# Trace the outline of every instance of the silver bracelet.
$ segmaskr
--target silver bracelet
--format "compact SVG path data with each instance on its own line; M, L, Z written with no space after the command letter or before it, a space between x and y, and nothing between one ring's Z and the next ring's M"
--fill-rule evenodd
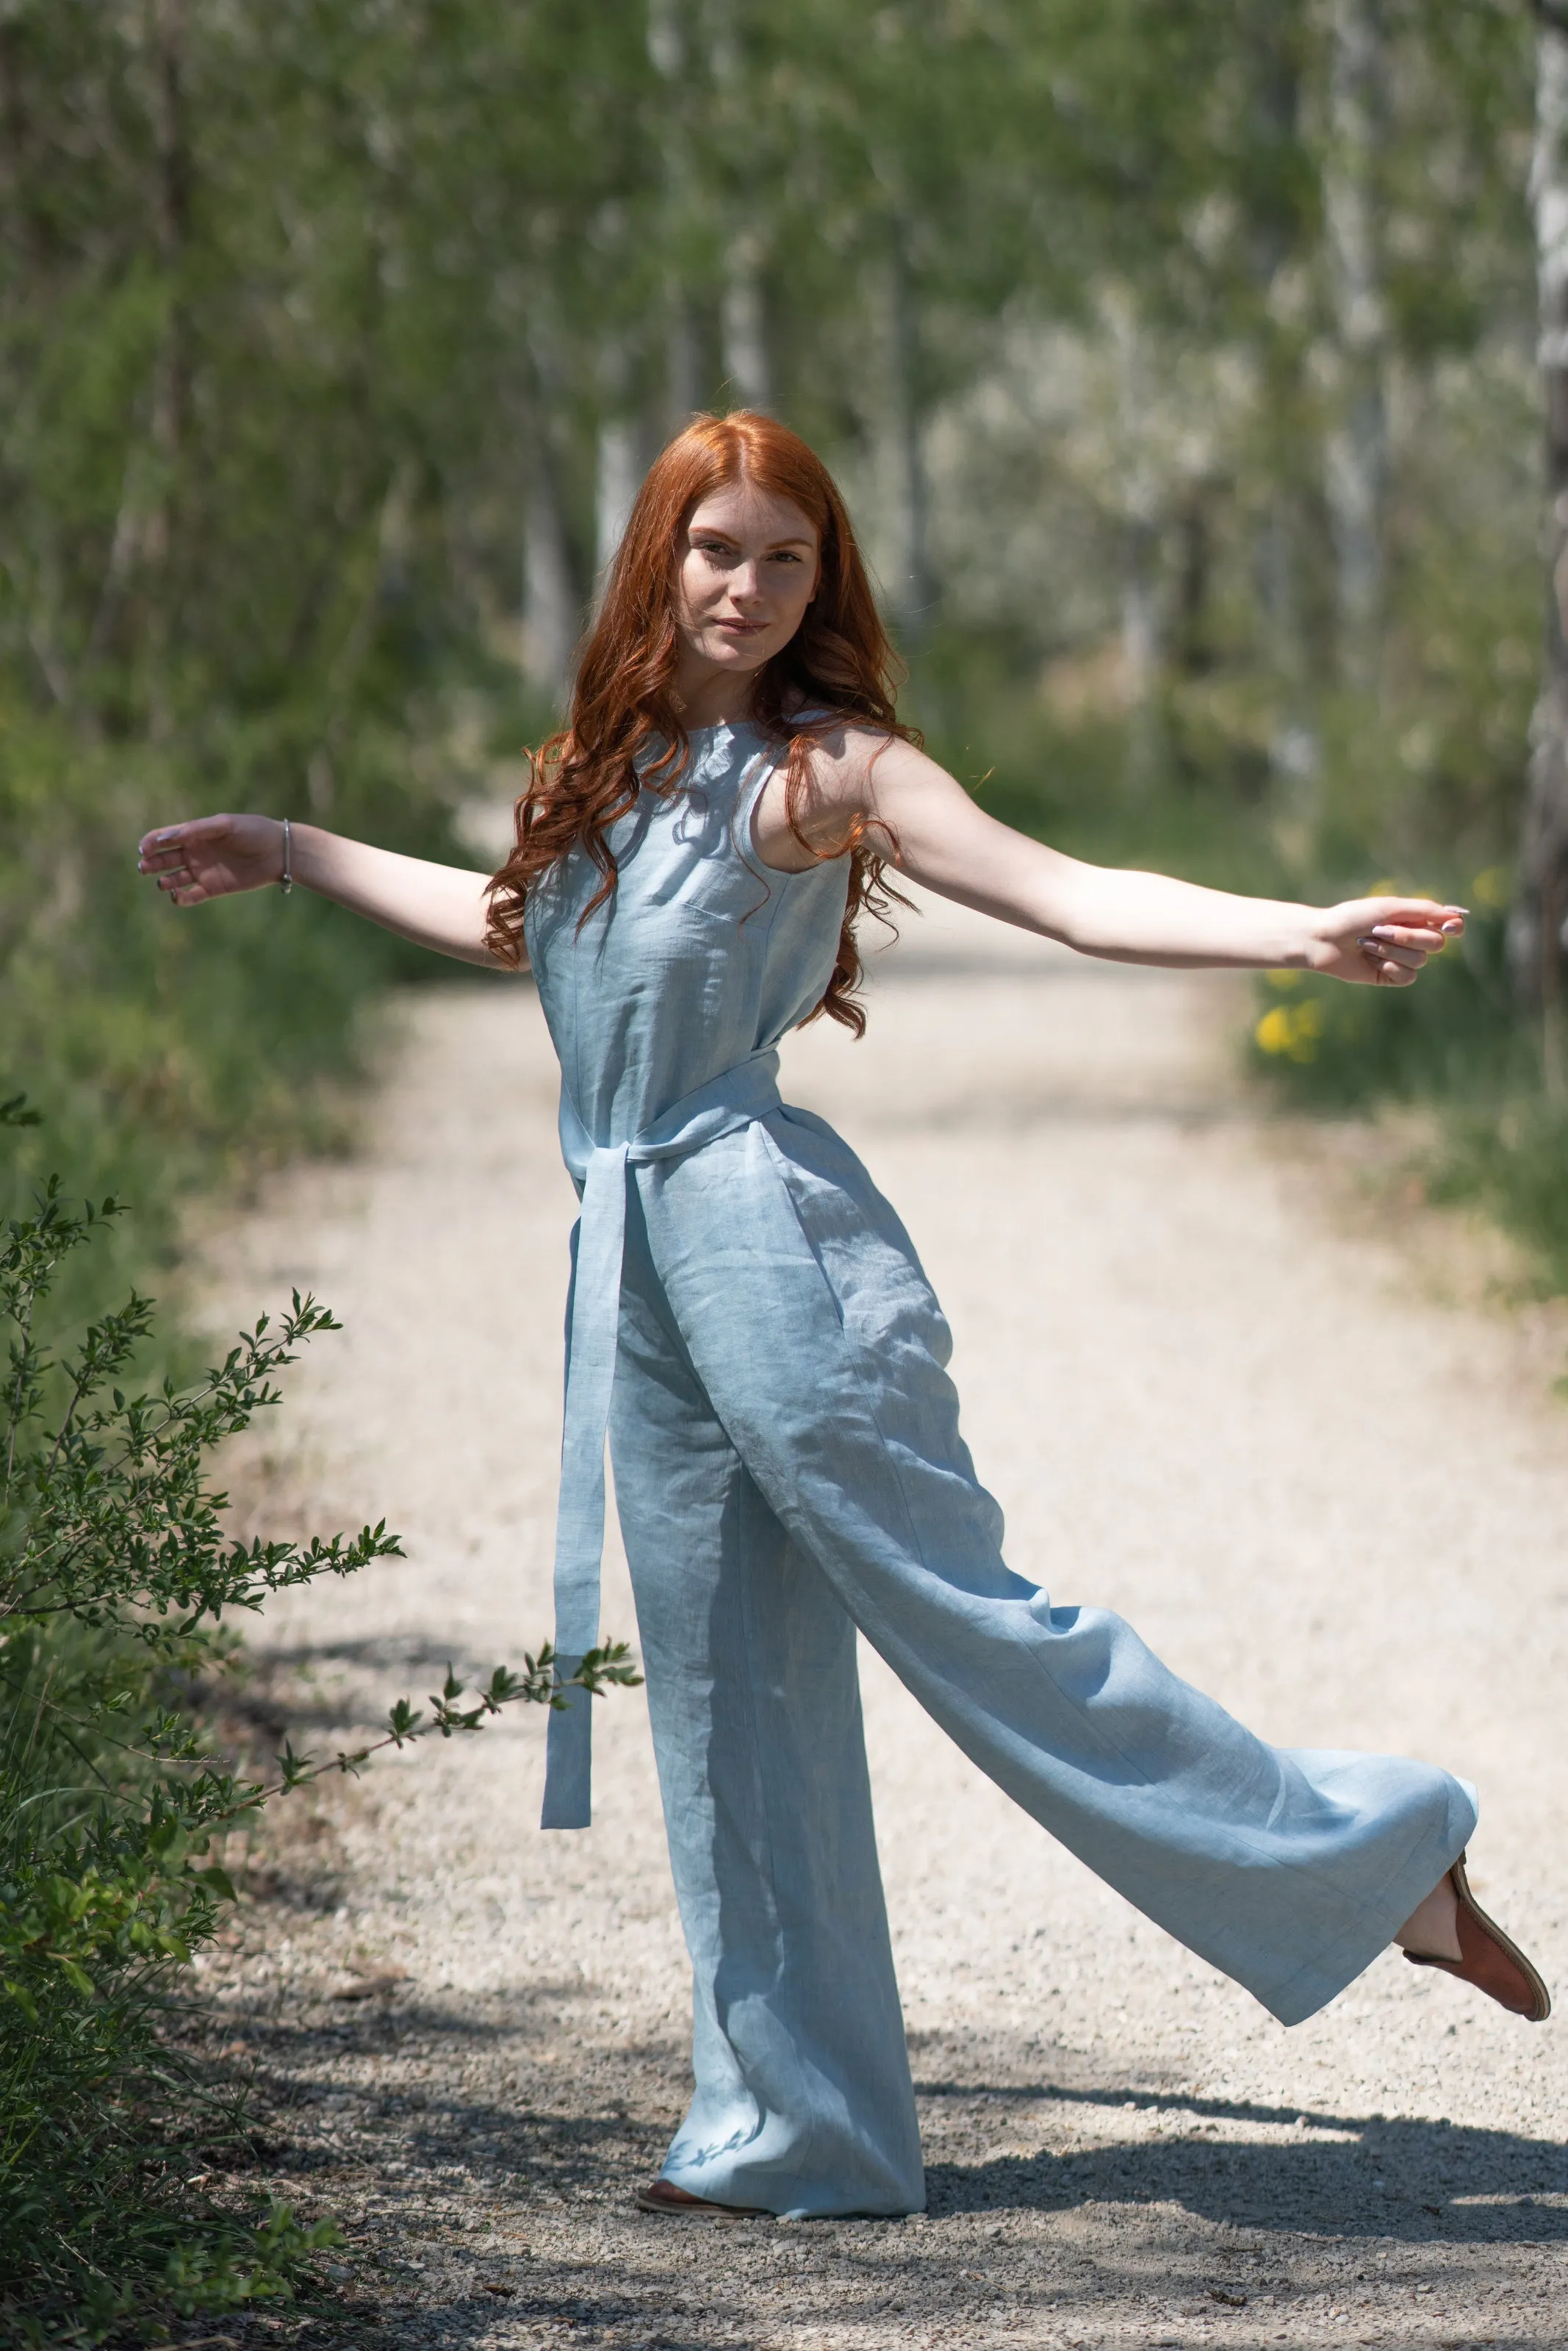
M283 866L278 885L283 895L289 894L293 887L293 878L291 871L291 830L289 819L286 816L283 820L284 842L283 852Z

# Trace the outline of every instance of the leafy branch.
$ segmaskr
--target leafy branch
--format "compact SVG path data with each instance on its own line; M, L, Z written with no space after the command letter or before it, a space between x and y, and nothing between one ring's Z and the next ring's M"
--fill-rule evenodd
M558 1709L567 1705L567 1692L576 1688L596 1697L611 1687L640 1687L643 1678L632 1662L628 1644L618 1640L588 1652L571 1675L561 1677L554 1646L546 1643L536 1656L525 1655L523 1673L498 1666L467 1708L458 1704L468 1694L449 1666L442 1692L429 1696L430 1719L406 1698L399 1698L389 1711L387 1732L361 1750L340 1752L328 1762L295 1755L287 1742L277 1760L282 1776L275 1786L258 1792L258 1801L297 1788L334 1771L355 1774L374 1754L391 1747L401 1749L434 1731L444 1738L479 1730L506 1706L516 1703L544 1704Z

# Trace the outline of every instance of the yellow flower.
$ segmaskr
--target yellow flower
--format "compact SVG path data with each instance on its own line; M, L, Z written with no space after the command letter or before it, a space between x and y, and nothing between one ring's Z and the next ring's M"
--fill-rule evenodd
M1297 1006L1275 1006L1262 1015L1254 1029L1254 1041L1263 1052L1305 1064L1314 1060L1322 1028L1322 1009L1318 1000L1310 998Z
M1267 975L1268 984L1280 992L1288 992L1301 986L1305 976L1301 970L1289 967L1270 970Z
M1500 909L1508 904L1511 895L1511 876L1507 868L1495 866L1487 868L1475 876L1470 886L1470 893L1473 902L1490 909Z

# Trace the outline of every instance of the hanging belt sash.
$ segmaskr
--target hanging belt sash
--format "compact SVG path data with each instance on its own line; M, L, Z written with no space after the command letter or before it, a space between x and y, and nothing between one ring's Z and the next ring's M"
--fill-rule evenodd
M758 1053L685 1097L628 1142L596 1146L562 1087L559 1124L563 1157L580 1189L580 1206L568 1325L565 1410L554 1571L555 1642L560 1676L568 1679L600 1638L600 1583L605 1516L605 1446L617 1349L629 1167L684 1156L779 1108L777 1052ZM549 1717L542 1828L586 1828L591 1821L591 1699L575 1689Z

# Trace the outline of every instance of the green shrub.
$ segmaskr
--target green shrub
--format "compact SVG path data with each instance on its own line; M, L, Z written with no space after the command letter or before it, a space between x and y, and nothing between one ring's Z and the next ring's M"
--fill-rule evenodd
M356 1570L399 1549L382 1525L302 1543L230 1539L207 1468L214 1448L278 1399L274 1379L308 1340L338 1327L325 1311L298 1295L275 1329L265 1318L194 1384L132 1385L134 1361L152 1332L152 1307L138 1295L62 1336L55 1322L60 1270L113 1228L118 1204L71 1206L52 1178L0 1244L0 1318L10 1342L0 1405L0 2309L27 2338L94 2340L136 2312L176 2315L289 2292L302 2260L327 2239L298 2229L287 2210L235 2212L193 2203L177 2151L234 2124L161 2029L184 1967L234 1891L210 1856L213 1834L324 1769L358 1770L376 1746L475 1730L506 1703L561 1703L562 1681L548 1646L517 1674L499 1667L472 1701L452 1673L427 1715L400 1698L381 1740L323 1765L285 1750L274 1786L241 1777L209 1750L184 1696L231 1657L234 1619L256 1610L273 1591ZM622 1644L587 1657L573 1682L591 1691L638 1680ZM18 1098L0 1106L0 1125L31 1122Z

